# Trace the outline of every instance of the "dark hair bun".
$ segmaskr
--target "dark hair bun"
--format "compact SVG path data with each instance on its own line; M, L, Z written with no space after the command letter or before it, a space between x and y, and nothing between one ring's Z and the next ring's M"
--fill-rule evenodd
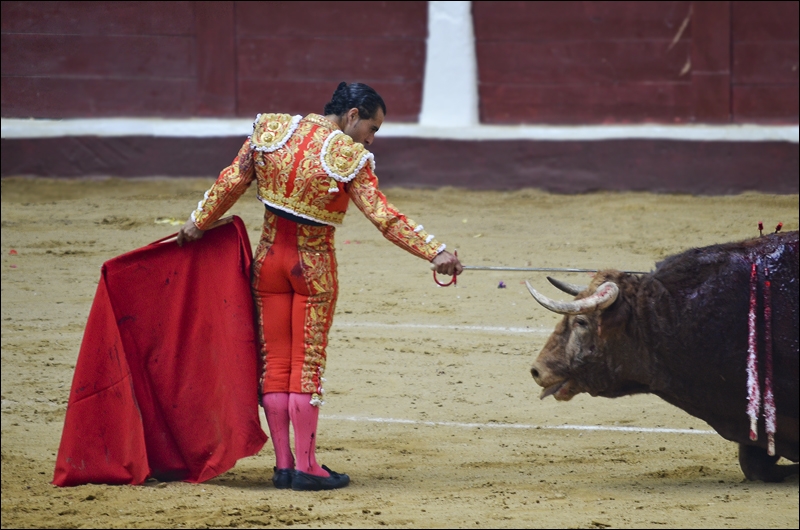
M353 83L348 85L345 81L338 84L338 85L332 96L331 101L324 106L323 114L341 116L352 108L357 108L362 119L371 119L380 107L383 111L384 115L386 114L386 107L384 102L380 95L373 89L367 85L360 83Z

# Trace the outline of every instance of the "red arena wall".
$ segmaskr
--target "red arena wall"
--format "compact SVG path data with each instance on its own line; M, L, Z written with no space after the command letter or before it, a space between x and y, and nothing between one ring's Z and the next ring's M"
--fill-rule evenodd
M390 104L389 120L415 123L420 112L427 32L427 4L418 2L2 2L2 117L52 118L128 116L188 117L195 116L249 116L272 107L303 114L325 102L338 82L359 80L373 85ZM478 2L472 2L478 64L481 122L493 124L682 123L798 123L798 2Z
M553 124L614 123L727 123L731 122L798 123L798 2L478 2L473 4L482 122L498 124L544 123Z
M392 105L390 111L392 121L416 121L420 110L427 30L427 2L2 2L2 117L52 118L132 116L182 117L203 116L225 117L252 116L269 108L294 113L320 112L339 82L359 80L374 86Z
M381 93L388 105L387 122L417 123L422 108L429 12L428 2L24 2L2 1L2 117L59 120L70 118L253 118L258 112L319 113L340 81L369 83ZM529 125L767 125L784 130L798 125L799 2L789 2L499 2L471 1L480 125ZM556 138L457 139L420 136L382 136L373 147L383 184L401 186L458 186L501 189L535 187L551 191L638 190L718 194L753 190L778 193L798 193L798 153L796 136L758 139L684 138L687 126L668 138L639 137L630 126L631 136L585 140L566 135ZM79 134L51 137L2 135L2 176L214 176L233 159L244 133L240 136L156 136L138 132L123 136ZM741 127L720 127L727 133Z

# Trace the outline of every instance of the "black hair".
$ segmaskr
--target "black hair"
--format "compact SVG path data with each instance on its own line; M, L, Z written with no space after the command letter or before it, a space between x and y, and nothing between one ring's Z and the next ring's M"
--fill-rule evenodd
M379 107L383 110L384 115L386 115L386 106L381 96L372 88L366 84L358 83L354 83L348 84L342 81L337 87L330 101L324 107L323 114L341 116L347 112L350 108L357 108L361 119L370 119L374 117Z

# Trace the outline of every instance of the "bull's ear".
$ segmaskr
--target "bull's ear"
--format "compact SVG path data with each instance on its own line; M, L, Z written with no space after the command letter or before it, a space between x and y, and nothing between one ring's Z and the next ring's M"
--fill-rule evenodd
M602 329L602 335L606 336L611 333L620 328L624 328L629 318L630 312L630 306L624 301L623 297L618 297L616 303L602 311L599 316L597 325L598 329L598 334L601 334L600 330Z

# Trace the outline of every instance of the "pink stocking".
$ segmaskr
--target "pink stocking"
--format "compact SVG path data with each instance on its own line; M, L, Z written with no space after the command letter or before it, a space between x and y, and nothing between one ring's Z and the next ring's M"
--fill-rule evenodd
M317 427L319 408L310 404L311 394L289 393L289 415L294 428L297 463L296 469L305 473L318 476L328 477L329 473L320 467L317 463L315 457Z
M294 469L294 459L291 449L289 430L289 393L284 393L276 392L274 393L267 393L262 396L262 404L264 407L268 425L275 452L276 460L276 467L279 469Z

